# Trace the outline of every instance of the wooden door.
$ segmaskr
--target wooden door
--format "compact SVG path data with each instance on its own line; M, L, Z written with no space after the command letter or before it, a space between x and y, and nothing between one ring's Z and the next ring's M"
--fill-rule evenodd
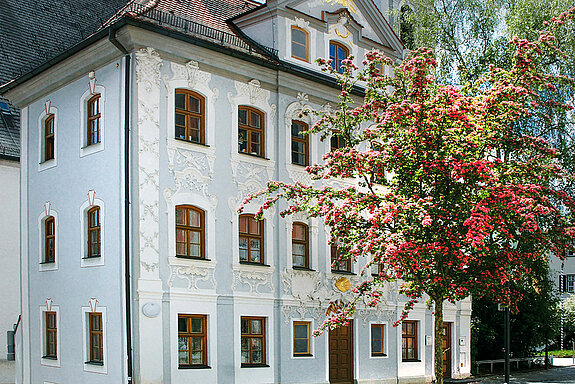
M443 327L444 334L442 346L444 351L443 354L443 366L444 378L451 378L451 372L452 350L451 332L452 326L451 328L452 323L444 322Z
M329 331L329 377L330 383L353 383L354 379L353 366L353 323L350 319L348 327L338 327L337 329Z

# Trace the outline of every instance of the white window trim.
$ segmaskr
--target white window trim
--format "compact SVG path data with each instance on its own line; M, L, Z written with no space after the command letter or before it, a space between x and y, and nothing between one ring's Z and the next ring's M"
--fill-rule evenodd
M318 67L316 66L314 54L316 51L316 42L317 38L315 29L309 27L309 22L297 17L292 20L288 20L286 24L286 40L285 42L286 46L285 53L286 51L285 59L305 67L312 68L317 71ZM292 56L292 35L291 37L292 26L300 28L308 33L308 61L299 59Z
M50 210L48 216L44 210L38 217L38 233L39 237L38 246L38 258L39 270L40 272L49 271L54 271L59 269L59 253L58 249L59 245L59 224L58 213L50 206ZM43 259L45 248L45 244L44 240L45 234L45 228L44 224L46 219L51 216L54 217L55 245L54 263L43 263Z
M290 177L293 181L299 181L309 185L313 183L312 177L305 170L305 166L292 163L291 152L292 137L291 130L292 121L296 120L301 121L307 124L310 129L314 123L310 115L298 116L301 112L308 109L310 110L313 108L303 100L291 103L287 108L285 114L285 157L284 159L287 170ZM313 134L308 136L308 152L309 166L319 161L318 153L319 151L317 136Z
M167 101L166 110L166 130L167 146L170 148L182 148L200 152L215 156L216 141L215 134L216 129L215 102L218 96L218 88L209 88L209 82L211 78L211 73L202 71L198 68L194 69L195 73L194 79L189 79L188 66L171 62L171 70L174 77L170 80L164 80L166 85L167 91L166 97ZM183 89L195 92L204 97L205 105L205 144L198 144L176 139L175 138L175 93L176 89ZM190 83L195 80L192 87Z
M240 214L235 213L232 217L234 232L232 239L233 245L233 261L231 265L242 268L255 268L260 271L262 267L273 271L273 263L274 259L273 252L273 234L274 230L273 221L274 214L269 211L264 211L264 234L263 238L264 244L264 262L261 266L257 264L245 263L240 263L239 248L239 218ZM241 215L246 214L256 215L257 210L252 208L258 204L253 202L246 206Z
M398 327L398 331L397 333L399 338L398 343L398 354L399 362L402 364L412 365L417 364L425 364L425 358L424 354L425 346L425 339L423 331L424 323L423 319L417 318L408 318L404 320L417 322L417 350L418 356L417 361L404 361L402 357L402 328Z
M38 145L38 173L57 166L58 152L58 143L59 139L58 128L58 109L50 104L48 115L46 112L45 107L42 111L38 118L38 132L39 136ZM44 123L47 117L52 114L54 115L54 158L49 160L44 160Z
M102 313L102 327L103 359L103 364L102 366L86 363L89 359L89 348L88 344L89 340L89 332L88 313L92 312L91 307L82 307L83 342L83 353L82 357L83 361L83 367L85 372L90 372L102 374L107 374L107 365L108 361L107 346L107 324L106 307L98 305L95 312L98 313L98 312Z
M47 309L46 305L40 306L40 323L41 343L40 347L41 355L41 365L58 368L61 367L61 341L60 343L61 338L60 317L59 306L52 305L50 311ZM56 314L56 326L57 330L56 337L56 347L57 359L43 358L46 354L46 334L45 313L47 312L55 312Z
M385 359L389 358L388 343L388 331L389 327L387 321L382 321L378 322L374 321L370 321L369 324L369 358L372 359ZM384 325L384 333L383 338L384 336L384 356L374 356L373 357L371 348L372 334L372 325Z
M314 326L314 320L311 318L296 319L292 318L290 321L290 339L291 349L290 358L293 360L300 360L304 359L307 360L316 358L315 353L315 346L313 334ZM310 322L310 352L311 356L294 356L295 343L294 342L294 322Z
M79 154L80 158L105 150L106 120L107 116L106 109L106 88L100 85L96 85L92 93L89 89L84 92L80 98L79 108L80 114ZM87 108L87 104L90 98L96 94L100 94L100 111L101 115L100 120L100 141L101 142L87 146L87 117L88 113Z
M104 201L98 198L94 198L94 205L90 205L88 198L80 207L80 237L81 253L80 262L82 268L101 266L105 265L105 217L106 219L105 210L105 205ZM87 211L96 206L100 207L100 245L101 253L100 257L86 258L88 250L87 247L87 238L88 224Z
M575 274L565 274L565 286L564 288L565 292L570 293L575 293ZM570 288L569 286L569 283L570 277L573 281Z

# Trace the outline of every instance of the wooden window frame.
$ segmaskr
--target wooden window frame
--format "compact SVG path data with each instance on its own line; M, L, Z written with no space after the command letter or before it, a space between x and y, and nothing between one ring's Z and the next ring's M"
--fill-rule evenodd
M206 145L205 130L205 120L206 116L205 109L205 97L193 91L186 89L179 88L175 90L174 107L174 136L177 140L181 140L196 144ZM185 124L184 128L185 132L185 138L176 137L176 114L181 114L185 116ZM197 118L199 121L199 141L194 141L190 139L192 137L191 133L192 129L190 122L190 118ZM189 98L190 96L199 100L200 108L199 113L188 109ZM186 109L179 109L175 103L175 99L179 93L186 96Z
M419 361L419 354L418 347L419 349L418 330L418 321L410 320L404 320L402 323L402 361L407 362L415 362ZM415 345L411 349L415 351L415 357L411 358L407 358L408 353L406 352L411 348L403 348L403 341L409 339L414 340L413 345ZM412 324L414 331L412 334L406 334L406 325Z
M103 345L104 337L104 330L103 317L101 312L88 312L88 347L89 351L88 355L89 359L88 364L104 365L104 349ZM94 324L96 318L99 318L100 329L95 329ZM95 352L96 348L100 353L101 359L95 359ZM95 340L99 338L99 347L95 347Z
M296 222L292 226L292 264L294 268L303 268L308 269L310 268L309 245L309 227L306 223ZM295 245L299 245L304 245L305 249L305 262L303 266L299 266L295 265L294 260L294 253ZM305 239L302 240L294 238L295 228L297 226L301 226L304 230Z
M298 137L297 135L293 135L293 124L299 125L298 124L302 126L303 130L309 130L309 125L302 121L296 120L292 120L292 125L290 135L291 133L291 140L292 144L290 154L291 152L291 160L292 164L304 166L309 166L309 135L305 135L303 139ZM304 164L299 164L301 163L294 162L294 157L293 142L300 143L304 145Z
M247 106L238 106L238 153L265 158L265 114L261 111L255 108ZM253 143L251 139L251 132L259 133L260 138L259 143L260 149L260 153L253 153L252 148ZM244 130L247 131L245 140L247 141L246 148L246 152L242 152L239 147L240 141L240 130ZM258 128L249 125L251 120L251 112L258 114L260 118L261 126ZM246 111L247 119L247 125L240 123L239 117L240 111Z
M292 339L293 345L293 357L308 357L313 356L311 350L311 322L307 321L294 321L292 327L293 341ZM295 331L295 327L298 325L305 325L307 329L307 335L305 339L307 342L307 352L296 352L295 348L296 340L302 338L296 338Z
M352 269L352 259L348 258L344 260L341 260L339 266L335 267L333 265L336 260L340 260L341 256L341 251L337 244L331 244L330 250L331 254L331 271L337 273L342 273L353 274Z
M241 367L266 366L267 359L266 342L266 317L242 316L240 319L240 327L241 339L247 338L249 347L248 355L250 362L248 363L241 362ZM251 339L256 338L261 339L262 353L262 363L255 363L251 362L252 358L252 346ZM262 334L252 334L252 325L251 320L260 320L262 325ZM241 326L242 320L247 320L249 325L249 329L248 333L242 333ZM241 342L240 344L240 362L241 360Z
M44 161L51 160L55 158L55 114L49 114L44 121ZM50 126L52 131L53 132L49 133Z
M293 26L292 25L290 34L291 48L291 57L302 61L309 62L309 33L305 30L297 26ZM304 32L306 39L305 47L306 55L305 59L302 58L294 55L294 51L293 47L294 43L301 46L303 44L294 41L293 36L293 32L294 30L298 30Z
M350 53L348 48L346 46L339 42L335 41L330 41L329 44L329 57L332 61L332 67L335 71L339 73L343 73L343 70L340 71L341 65L338 68L338 62L340 62L349 57ZM341 58L338 57L338 48L342 48L345 52L345 57ZM335 51L335 55L333 58L331 55L331 46L335 46L336 47Z
M101 94L94 94L87 102L87 125L86 129L87 137L86 145L88 146L96 144L101 143ZM97 131L96 131L92 132L92 121L98 121L98 127ZM97 113L92 115L92 105L96 103L96 101L98 106ZM95 132L97 137L97 141L94 141L93 135Z
M257 220L255 219L255 215L251 214L243 214L239 216L238 224L239 240L241 241L242 238L246 238L248 246L247 249L248 260L242 260L240 255L240 263L261 265L265 265L265 257L264 226L264 220ZM249 220L256 220L259 226L259 235L249 233L249 221L247 224L247 228L248 232L241 232L241 222L242 218L248 218ZM260 261L251 261L251 244L250 239L258 239L260 243Z
M55 263L56 245L55 234L56 230L55 223L55 218L52 216L50 216L45 219L44 224L44 251L42 263L44 264L51 263ZM51 240L53 244L52 253L53 254L49 255L49 243Z
M190 205L178 205L176 208L176 215L179 208L185 210L185 225L178 224L175 216L175 226L176 234L175 238L176 242L176 257L180 258L199 259L206 259L205 244L205 211L197 207ZM198 257L190 254L191 244L191 233L200 233L200 256ZM179 255L177 249L177 230L182 230L186 232L186 239L185 243L186 251L186 255ZM194 227L189 222L189 211L193 211L200 214L200 227Z
M342 136L333 134L330 139L330 146L331 152L338 150L345 147L346 145L346 140Z
M570 293L575 293L575 274L564 274L563 277L563 292ZM574 282L570 282L571 279ZM571 284L571 287L568 286Z
M188 364L181 364L179 361L179 354L180 350L178 344L178 369L192 368L199 368L203 367L208 368L208 356L207 349L208 351L207 336L207 315L193 314L178 314L178 339L183 337L188 339ZM193 343L192 338L202 338L202 364L192 364L192 354L194 351L192 348ZM192 319L201 319L202 325L202 332L192 332L192 327L191 323ZM187 332L179 332L179 319L185 319L187 324Z
M45 317L45 354L41 357L49 359L57 360L58 356L57 355L57 312L53 311L44 311ZM50 327L50 317L54 317L53 318L54 327ZM50 335L54 334L53 343L50 342ZM51 352L53 347L53 354Z
M85 258L94 258L101 257L102 252L101 247L102 243L101 240L102 236L101 229L101 225L102 219L101 214L101 210L99 206L94 206L87 211L87 254ZM97 244L93 243L92 238L92 233L98 233L98 240ZM91 215L95 212L97 212L98 222L96 226L93 221L93 216ZM93 253L92 249L95 244L99 252Z
M370 336L370 346L371 356L374 357L383 357L387 356L385 349L385 324L371 324L370 331L371 331ZM374 338L373 337L373 329L375 328L379 328L381 333L381 337L379 345L381 350L381 352L374 352L373 347Z

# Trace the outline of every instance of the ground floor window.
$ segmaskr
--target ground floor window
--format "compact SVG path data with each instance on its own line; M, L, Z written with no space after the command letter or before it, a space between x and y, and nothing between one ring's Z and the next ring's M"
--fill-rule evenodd
M180 368L203 366L207 366L207 315L196 315L180 314L178 317L178 363Z
M266 331L266 318L262 317L241 317L241 362L242 366L258 365L262 365L266 364L266 351L265 347Z
M417 321L403 321L402 326L402 361L414 361L418 360L418 344L417 331L418 325Z
M385 324L371 324L371 356L386 356L385 352L384 339L384 334L385 328L384 330Z
M102 317L102 313L96 312L90 312L89 315L89 363L102 365L104 361L103 350L103 332Z
M310 322L306 321L297 321L293 323L293 357L302 356L312 356L311 352L310 343L310 330L311 326Z

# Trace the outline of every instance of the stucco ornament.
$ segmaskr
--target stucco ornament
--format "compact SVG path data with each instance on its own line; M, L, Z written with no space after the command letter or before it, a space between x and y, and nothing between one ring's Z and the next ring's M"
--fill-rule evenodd
M156 303L148 302L142 306L142 312L146 317L153 318L157 317L160 314L161 310L161 306Z
M240 266L238 267L234 266L232 288L233 291L247 291L252 294L272 293L274 288L272 279L273 273L273 268L267 266L265 271L258 271L254 269L259 267L252 268ZM263 286L267 288L268 292L262 290Z
M141 49L136 52L136 79L138 83L143 85L147 90L151 91L152 87L160 84L161 77L160 76L160 69L162 65L162 60L159 54L151 47L147 47Z
M186 80L188 87L192 89L196 88L198 84L208 84L211 79L211 73L200 70L200 67L198 62L194 60L190 60L184 65L172 62L170 65L172 76L167 75L163 75L164 83L169 90L169 86L170 82L176 80Z
M194 265L170 265L171 273L168 283L168 287L174 287L176 279L179 278L187 281L187 285L186 289L196 291L202 289L208 289L215 290L217 287L217 283L215 279L215 264L209 267L205 267ZM202 287L197 284L205 281L206 284L200 284Z
M295 17L295 25L300 28L305 29L307 30L309 27L309 22L308 22L301 18Z

